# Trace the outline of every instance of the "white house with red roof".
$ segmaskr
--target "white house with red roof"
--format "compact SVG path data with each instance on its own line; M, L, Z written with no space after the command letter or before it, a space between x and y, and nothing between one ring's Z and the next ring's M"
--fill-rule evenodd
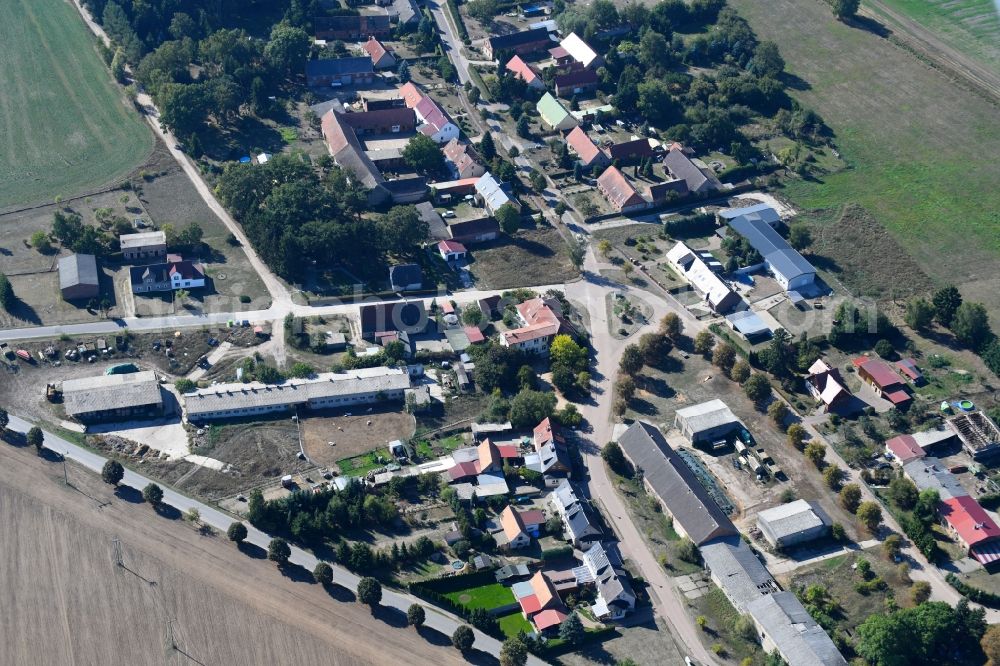
M1000 560L1000 528L976 500L968 496L959 496L942 501L939 507L939 512L950 532L970 555L985 566Z
M459 137L460 130L451 120L443 109L429 96L424 93L411 81L398 88L407 107L413 109L419 122L417 131L431 138L438 143L446 143Z
M912 460L926 457L926 451L918 443L912 435L904 434L892 438L885 441L885 449L887 454L891 454L900 465L906 464Z
M445 261L449 263L463 260L467 254L467 248L462 244L452 240L443 240L438 243L437 248L440 255Z
M372 36L361 48L371 58L373 69L385 69L394 68L397 62L395 58L385 45Z
M542 354L548 354L549 345L554 337L559 333L563 325L562 319L558 312L558 303L553 299L535 298L524 302L516 306L518 319L522 326L516 329L505 331L500 334L500 341L503 346L520 349L527 352Z
M566 137L566 141L571 151L576 154L581 164L585 167L601 167L609 164L609 157L602 151L598 147L585 131L581 127L577 126L570 131Z

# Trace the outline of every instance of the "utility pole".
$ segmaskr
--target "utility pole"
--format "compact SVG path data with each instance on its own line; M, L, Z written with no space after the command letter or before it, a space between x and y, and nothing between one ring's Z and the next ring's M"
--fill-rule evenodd
M113 558L116 565L120 567L124 568L122 549L121 542L117 537L112 541L113 547Z
M64 484L68 486L69 485L68 478L67 462L68 450L62 456L62 464L64 475Z
M172 619L167 619L166 632L166 649L169 651L173 650L177 650L177 646L172 625L173 621Z

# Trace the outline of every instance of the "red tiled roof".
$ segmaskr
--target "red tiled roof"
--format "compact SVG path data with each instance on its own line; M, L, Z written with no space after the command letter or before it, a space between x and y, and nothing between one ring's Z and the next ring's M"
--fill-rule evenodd
M468 477L478 475L478 461L469 461L467 462L459 463L448 470L449 477L453 482Z
M552 424L551 419L547 417L536 426L533 431L533 439L534 445L537 449L546 444L553 441L564 441L560 435L557 428Z
M506 69L514 73L516 78L522 79L525 83L530 84L539 78L533 67L526 62L521 57L516 55L506 63Z
M887 388L891 386L904 383L898 374L894 371L890 365L880 359L861 357L853 361L854 365L861 371L867 374L876 385L883 389Z
M612 204L619 210L642 203L645 201L632 185L628 181L622 172L612 165L602 173L597 180L599 187Z
M461 252L463 253L467 251L464 245L458 242L451 240L443 240L438 243L438 249L443 252L448 253L456 253Z
M502 460L498 448L487 438L480 443L477 448L479 465L479 470L483 471L495 466L502 465Z
M639 138L629 141L611 145L606 151L611 159L623 159L641 157L649 157L653 155L653 150L647 138Z
M416 107L419 102L425 97L423 93L413 82L409 82L399 87L399 91L407 107L412 108Z
M581 127L577 126L566 136L566 141L569 146L577 155L584 164L588 166L601 156L602 154L591 138Z
M531 619L538 631L543 631L552 627L560 625L567 617L566 613L556 609L548 609L540 612Z
M549 49L549 53L553 58L557 60L570 57L569 52L562 46L559 46Z
M523 612L530 617L532 614L537 613L541 610L542 606L538 598L535 594L531 594L519 599L519 603Z
M204 272L200 263L197 263L187 260L175 262L170 264L169 274L172 276L178 274L183 279L189 280L192 279L204 279Z
M442 313L447 314L453 314L455 311L455 309L451 302L447 300L441 302L440 306Z
M976 500L968 496L963 496L946 500L941 503L940 512L942 516L966 544L971 547L983 542L1000 538L1000 529Z
M376 63L388 52L386 48L383 44L373 37L370 37L368 41L361 47L370 57L373 63Z
M516 458L521 457L519 449L516 445L507 444L509 445L498 445L498 449L502 458ZM478 332L479 328L471 327L474 330ZM481 331L478 335L482 336ZM470 342L472 341L470 335Z
M884 394L886 398L895 405L905 404L911 400L911 396L904 390L893 390L895 391L888 392Z
M418 116L422 118L423 122L433 127L435 132L440 130L451 122L448 116L432 98L428 96L424 96L414 108Z
M910 435L901 435L893 438L886 441L886 446L899 461L903 463L916 458L923 458L926 454L923 448L917 444L916 440Z
M525 527L520 514L509 505L501 512L500 519L500 523L506 536L508 541L513 541L525 531Z
M486 338L480 329L475 326L465 326L463 329L469 339L470 343L474 344L484 342ZM505 447L500 445L499 449L502 457L509 457L504 455Z
M542 608L548 607L553 601L558 601L558 597L551 583L545 575L539 570L529 581L534 594L538 598Z
M519 513L521 521L525 526L532 525L539 525L545 522L544 513L540 510L530 510Z

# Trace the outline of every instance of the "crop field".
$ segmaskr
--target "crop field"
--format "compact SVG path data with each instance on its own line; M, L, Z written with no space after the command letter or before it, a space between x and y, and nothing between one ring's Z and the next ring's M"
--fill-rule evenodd
M996 69L1000 69L1000 13L992 0L881 0L884 4L926 27L951 46Z
M0 209L71 196L89 189L95 189L129 173L146 158L152 147L152 134L118 89L96 51L90 33L70 3L63 0L7 0L0 4L0 25L5 26L0 46L0 142Z
M116 493L95 475L71 464L68 472L72 487L63 484L61 466L38 457L32 449L0 443L0 515L6 534L0 542L0 600L9 612L0 627L0 664L56 665L123 663L139 665L192 664L322 663L343 666L382 663L465 663L441 634L401 629L394 619L383 620L349 598L344 590L333 594L295 574L283 575L256 546L239 551L222 535L204 535L167 511L159 516L127 492ZM120 539L123 567L115 566L113 542Z
M748 19L760 38L777 42L790 72L804 81L794 95L803 104L818 111L830 127L849 168L814 181L792 182L785 192L800 208L836 211L846 204L859 204L898 241L937 283L975 283L975 290L963 289L967 296L982 300L998 286L993 280L1000 261L1000 221L998 217L1000 162L992 158L1000 148L1000 133L996 132L1000 109L954 83L910 53L871 32L835 21L827 4L814 0L733 0L733 5Z

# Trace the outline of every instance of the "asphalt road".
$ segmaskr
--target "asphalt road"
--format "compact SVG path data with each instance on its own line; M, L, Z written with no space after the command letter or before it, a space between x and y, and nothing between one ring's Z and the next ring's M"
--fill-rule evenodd
M426 610L426 625L448 636L464 621L436 607L411 596L384 588L381 605L395 608L405 613L411 604L420 603ZM163 488L164 494L163 502L182 512L197 508L201 522L223 532L237 519L212 507L167 488ZM89 450L67 441L49 432L45 432L45 447L70 459L99 474L107 459ZM359 577L339 565L330 563L333 570L333 582L352 591L356 591ZM320 560L305 550L292 546L290 562L311 572ZM474 629L476 637L474 646L478 649L495 655L499 654L501 642ZM141 491L152 480L127 468L121 484ZM245 522L248 532L247 541L266 550L272 537ZM32 424L14 415L10 415L9 430L24 432L31 428ZM531 655L528 663L534 666L541 666L547 662Z

